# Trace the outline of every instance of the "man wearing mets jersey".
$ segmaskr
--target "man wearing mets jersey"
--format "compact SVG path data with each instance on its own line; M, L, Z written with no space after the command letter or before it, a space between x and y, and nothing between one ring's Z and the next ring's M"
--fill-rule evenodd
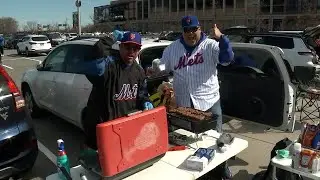
M171 44L164 50L160 63L165 65L165 70L173 72L173 85L177 106L192 107L204 111L210 111L217 117L217 125L216 129L218 132L222 132L222 114L220 102L219 86L216 67L218 63L222 65L229 65L233 60L234 54L228 40L215 25L212 27L212 31L214 39L209 39L202 31L198 20L196 16L186 16L182 18L181 24L182 22L183 33L182 37ZM226 173L224 173L224 179L231 179L231 174L226 165L225 167Z

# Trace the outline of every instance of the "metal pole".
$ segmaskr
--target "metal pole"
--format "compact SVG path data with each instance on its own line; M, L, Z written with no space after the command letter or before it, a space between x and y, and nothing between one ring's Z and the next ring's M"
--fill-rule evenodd
M78 17L77 20L78 18L78 34L81 35L81 19L80 10L81 4L81 0L76 0L77 13Z
M80 17L81 19L80 11L80 7L77 7L78 17L78 34L81 35L81 20Z

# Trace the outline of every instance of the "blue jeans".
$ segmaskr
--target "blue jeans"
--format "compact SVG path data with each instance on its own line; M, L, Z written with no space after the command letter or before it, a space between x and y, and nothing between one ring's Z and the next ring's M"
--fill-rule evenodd
M216 129L217 132L222 133L222 111L220 101L219 99L209 110L206 111L211 111L213 115L213 118L217 120Z

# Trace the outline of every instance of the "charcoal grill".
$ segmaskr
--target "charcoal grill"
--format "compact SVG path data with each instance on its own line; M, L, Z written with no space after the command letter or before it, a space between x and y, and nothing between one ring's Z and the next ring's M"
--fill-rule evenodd
M216 116L212 116L212 118L208 118L203 120L198 120L172 112L167 112L168 124L172 126L176 127L198 134L205 132L211 129L215 129L217 122Z

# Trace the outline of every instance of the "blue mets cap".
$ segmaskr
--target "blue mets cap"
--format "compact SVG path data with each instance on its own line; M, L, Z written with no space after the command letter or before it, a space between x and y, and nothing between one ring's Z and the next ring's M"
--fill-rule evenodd
M122 38L121 41L122 44L126 44L130 43L139 45L140 47L141 45L141 35L139 33L135 32L127 32L125 33L124 33Z
M181 21L182 25L182 28L195 27L201 26L200 25L200 24L197 17L195 16L184 16Z

